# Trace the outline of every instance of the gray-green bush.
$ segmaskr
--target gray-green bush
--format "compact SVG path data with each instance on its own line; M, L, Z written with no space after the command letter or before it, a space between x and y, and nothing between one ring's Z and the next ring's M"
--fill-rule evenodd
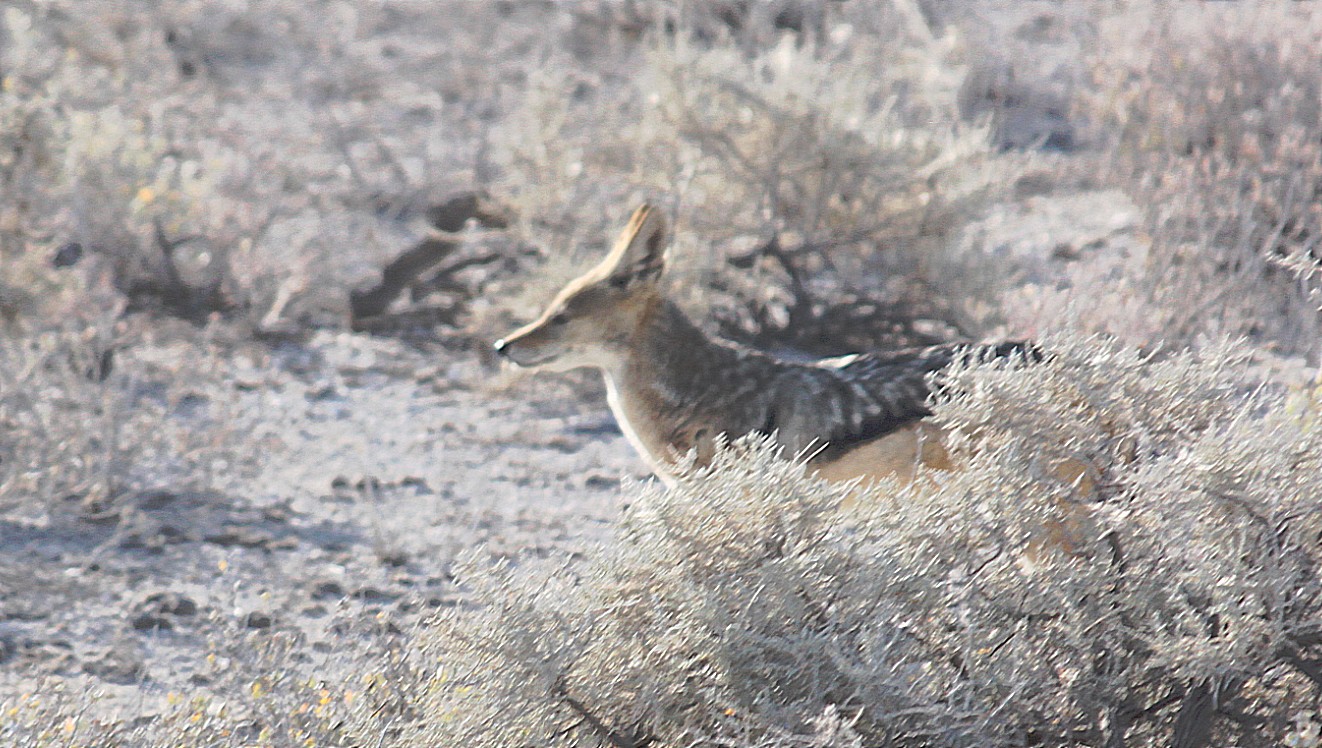
M714 312L726 333L813 347L832 332L819 318L849 294L907 300L923 313L932 305L910 285L937 281L952 259L943 252L954 235L1006 190L1018 165L1013 159L993 159L983 127L960 120L956 98L963 71L957 43L931 33L900 9L859 4L834 13L835 36L779 34L768 45L749 50L735 41L712 45L687 26L631 45L603 44L594 52L629 75L608 77L567 52L555 52L557 63L532 73L526 100L494 134L493 155L502 172L496 186L523 219L518 227L528 240L548 244L552 256L583 256L598 249L637 201L656 198L672 213L678 294L702 319ZM839 330L840 338L875 336L879 330Z
M1131 293L1155 315L1135 326L1152 328L1166 341L1183 345L1206 335L1245 336L1264 346L1317 359L1320 339L1316 267L1322 230L1322 123L1316 103L1322 83L1316 73L1322 62L1322 17L1308 5L1204 6L1190 13L1176 13L1158 4L1139 3L1100 23L1102 33L1090 60L1092 85L1078 96L1077 113L1098 153L1084 160L1101 180L1125 189L1144 209L1143 229L1149 245L1141 267L1149 282L1134 281ZM1281 271L1277 264L1292 261L1304 275Z
M851 498L852 487L817 482L757 440L737 441L709 471L692 472L672 491L651 484L633 488L617 539L587 564L517 568L474 560L460 577L475 590L480 608L452 610L421 637L420 662L435 662L417 728L400 744L675 745L1108 745L1183 740L1214 723L1217 743L1285 736L1316 679L1316 666L1291 664L1322 641L1320 416L1317 389L1290 393L1256 388L1231 343L1199 353L1144 355L1105 340L1046 340L1049 360L1038 366L958 365L935 418L954 433L958 468L914 485L885 484ZM1086 460L1096 472L1087 490L1052 470L1061 456ZM1221 716L1193 715L1212 697Z

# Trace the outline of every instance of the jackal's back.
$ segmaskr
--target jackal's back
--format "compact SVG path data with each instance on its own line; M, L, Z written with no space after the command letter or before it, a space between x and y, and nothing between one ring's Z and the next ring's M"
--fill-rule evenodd
M773 434L789 455L809 457L814 464L827 464L863 444L901 430L931 413L928 405L933 387L939 385L931 375L946 368L962 353L982 358L1035 354L1020 343L991 346L946 345L881 353L868 353L807 362L791 361L703 335L674 305L664 301L634 339L629 364L612 378L612 407L638 449L651 454L654 466L696 448L701 456L710 439L720 433L732 438L750 433Z
M952 344L887 352L863 353L787 367L773 396L778 402L773 405L784 434L780 440L788 449L821 449L816 459L828 462L863 442L882 437L931 414L929 405L933 389L940 386L939 373L963 354L982 360L1015 356L1035 358L1035 350L1019 342L995 345Z

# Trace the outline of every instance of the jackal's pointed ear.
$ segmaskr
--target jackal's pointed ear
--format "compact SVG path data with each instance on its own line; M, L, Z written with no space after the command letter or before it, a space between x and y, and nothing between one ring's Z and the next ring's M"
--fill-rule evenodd
M617 287L624 287L657 281L664 268L666 245L666 226L664 217L649 205L644 204L636 210L610 253L600 266L609 282Z

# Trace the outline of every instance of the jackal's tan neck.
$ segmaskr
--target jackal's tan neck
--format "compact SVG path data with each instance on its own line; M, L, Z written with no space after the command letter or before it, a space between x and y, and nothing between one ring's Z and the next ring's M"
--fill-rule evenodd
M656 473L667 478L670 463L695 447L701 459L717 433L740 434L756 428L741 410L743 395L777 366L773 360L761 353L708 337L672 302L660 296L643 317L620 365L606 372L608 399L622 430L639 452L647 457Z
M633 389L646 392L664 405L680 408L689 403L705 401L720 381L736 373L741 359L764 356L758 352L707 336L669 299L660 296L640 321L638 332L624 361L620 376Z

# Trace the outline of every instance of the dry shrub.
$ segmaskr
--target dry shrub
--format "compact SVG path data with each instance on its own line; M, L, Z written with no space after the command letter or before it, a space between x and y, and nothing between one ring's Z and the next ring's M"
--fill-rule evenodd
M1247 335L1294 354L1317 357L1322 336L1316 304L1318 244L1322 237L1322 116L1316 104L1322 94L1322 15L1307 4L1212 4L1179 7L1139 3L1104 21L1092 64L1092 86L1080 96L1077 113L1101 154L1086 161L1104 179L1130 192L1147 213L1143 226L1152 246L1127 275L1144 275L1135 325L1156 329L1165 340L1182 345L1205 335ZM1280 270L1280 261L1291 261L1304 275Z
M231 390L221 383L226 370L216 351L205 343L161 355L161 350L142 352L112 322L69 326L59 329L0 338L0 507L9 517L41 521L115 517L116 500L131 492L164 487L173 492L229 488L251 475L255 465L242 427L232 411Z
M123 490L125 466L122 451L130 446L116 432L122 413L109 386L101 386L111 350L94 330L84 334L54 333L0 342L0 426L5 434L0 469L0 493L6 510L20 508L41 513L69 497L97 505Z
M94 509L140 486L204 483L243 468L201 370L161 372L110 326L128 296L189 291L170 311L196 320L228 307L255 320L295 313L322 319L390 238L406 245L436 173L457 169L454 141L476 144L471 179L490 173L521 215L520 237L596 256L637 199L658 199L677 220L677 266L692 309L704 293L732 333L819 336L831 300L899 297L891 271L929 281L970 270L948 241L1011 181L1015 158L988 154L983 129L961 122L958 101L968 59L956 36L929 36L911 3L704 3L446 4L440 9L394 3L189 0L92 4L17 1L0 16L0 308L11 336L0 347L0 508L44 515L69 496ZM1319 617L1319 391L1260 391L1235 346L1153 355L1102 340L1048 339L1052 360L1027 370L968 365L954 369L937 417L953 431L962 472L934 475L932 490L884 485L841 513L850 489L817 483L755 441L740 442L674 490L634 486L617 538L586 560L493 566L473 559L462 572L473 602L449 611L415 641L362 663L337 639L338 664L315 683L298 677L308 643L227 632L212 683L155 718L101 722L85 693L0 707L0 737L20 745L118 744L595 745L851 746L864 745L1096 745L1217 742L1317 744ZM1172 13L1135 3L1100 30L1092 92L1079 101L1086 152L1069 169L1128 192L1149 211L1142 251L1080 267L1058 310L1072 327L1182 345L1224 333L1244 333L1296 353L1316 353L1315 284L1318 225L1318 24L1309 9L1184 6ZM58 270L49 260L74 240L98 261ZM1001 297L994 270L970 286ZM1288 259L1306 281L1272 267Z
M383 28L383 35L409 26L389 8L337 0L318 8L279 2L242 6L216 0L131 1L89 5L61 0L49 3L10 2L0 17L0 256L54 256L60 247L76 243L105 270L131 308L166 313L200 323L217 314L263 326L344 322L349 288L369 277L377 263L425 231L421 214L437 185L429 162L454 156L433 150L457 146L414 121L442 108L441 93L424 89L428 81L396 81L402 70L429 67L429 50L359 39L356 30ZM479 64L468 58L442 69L456 76ZM489 26L490 6L474 12L473 27ZM426 15L438 28L446 29L444 11ZM406 150L424 160L400 164Z
M952 397L938 407L938 419L961 433L975 433L997 447L974 455L963 485L944 486L946 499L967 495L982 509L1014 518L1008 551L1019 551L1013 538L1026 538L1029 551L1055 547L1053 562L1020 576L998 563L1007 575L1003 587L987 589L989 600L1020 601L1044 616L987 622L1021 627L985 664L1006 674L1039 669L1042 680L1024 690L1031 713L1052 714L1093 744L1108 730L1154 742L1173 732L1185 739L1217 722L1218 742L1253 744L1287 729L1295 710L1319 693L1284 661L1319 643L1319 539L1317 475L1317 389L1284 392L1260 387L1246 373L1250 350L1227 342L1199 353L1141 354L1092 339L1069 344L1054 341L1055 358L1027 383L1006 372L952 371ZM1094 500L1081 504L1075 491L1054 478L1052 467L1060 457L1084 460L1097 469ZM1215 694L1220 716L1195 714L1208 693ZM1022 501L1055 494L1052 502Z
M932 37L915 17L893 7L844 5L823 10L825 34L813 35L783 31L764 47L710 42L683 25L634 45L602 43L596 70L580 66L567 52L531 74L528 100L496 132L494 153L503 170L500 188L520 216L525 239L547 243L562 256L570 246L595 255L620 224L628 201L656 198L675 218L676 270L686 281L684 302L697 310L713 304L727 332L753 338L768 330L809 340L822 332L826 303L853 295L893 299L907 289L903 282L886 286L896 266L911 280L946 264L930 260L981 206L1011 166L989 155L984 130L961 123L956 98L963 71L953 37ZM609 64L618 74L599 72Z
M1030 368L968 362L952 369L936 418L955 433L960 471L933 475L933 487L886 484L868 493L855 511L838 510L851 488L816 482L757 439L739 440L706 472L691 473L672 491L651 483L634 489L617 538L584 564L510 566L471 562L461 575L481 604L443 614L421 638L418 662L435 664L415 721L397 735L401 745L640 745L649 738L668 745L1104 745L1190 739L1206 727L1217 740L1261 745L1291 733L1295 713L1318 698L1318 688L1301 674L1322 644L1322 588L1318 581L1322 433L1317 391L1286 394L1254 388L1229 344L1206 353L1147 356L1102 340L1049 340L1050 360ZM1053 469L1062 456L1086 461L1092 470L1082 485Z
M361 694L370 689L379 692L394 682L419 682L415 674L394 670L391 664L403 661L381 622L345 625L353 630L355 657L344 660L374 662L374 669L346 678L338 662L322 671L307 664L312 648L301 636L287 633L255 632L231 621L207 650L196 654L208 664L199 676L206 686L156 695L150 708L110 703L108 697L92 688L79 691L60 678L41 679L30 693L9 694L0 704L0 739L13 748L63 748L73 745L94 745L106 748L141 748L145 746L348 746L343 737L344 720L352 715L375 718L361 709ZM311 676L295 673L291 661L317 674Z
M123 23L129 13L102 8L86 16L57 4L29 7L17 5L6 8L0 34L7 42L0 60L4 66L4 83L0 98L0 117L20 124L18 140L0 144L3 189L10 195L0 232L6 253L22 261L28 256L51 258L60 246L75 242L105 266L116 288L137 304L150 300L181 316L200 320L231 305L225 285L231 281L226 251L233 238L216 232L220 225L235 225L231 204L222 213L215 182L222 169L180 144L192 135L181 115L180 92L165 93L179 84L153 23L130 34ZM49 50L64 48L68 54L52 55Z

